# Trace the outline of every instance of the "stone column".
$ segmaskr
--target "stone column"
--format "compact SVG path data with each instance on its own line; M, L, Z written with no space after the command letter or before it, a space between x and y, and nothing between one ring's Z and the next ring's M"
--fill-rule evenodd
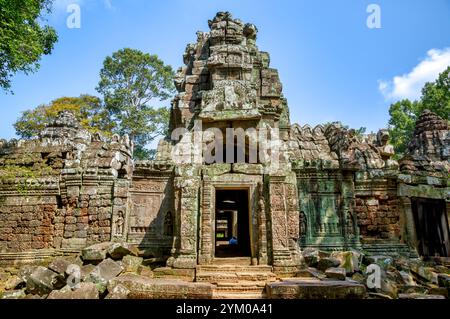
M286 203L287 215L288 233L289 247L291 254L293 260L296 265L299 265L301 261L300 247L298 241L300 236L299 231L299 209L298 192L296 182L296 177L294 173L292 173L290 183L285 184Z
M293 271L293 267L296 266L291 254L289 242L288 214L286 201L285 176L270 176L269 186L270 202L270 212L272 232L272 250L274 271L281 273L288 273Z
M415 226L411 200L409 197L399 197L401 205L401 219L403 219L405 235L406 235L406 241L411 251L418 255L417 250L417 239Z
M112 216L112 220L111 241L126 241L129 227L129 218L130 216L128 200L129 195L130 181L126 180L116 180L114 184L113 212Z
M258 193L257 191L258 197L257 213L258 219L258 264L263 265L268 265L267 239L267 219L266 215L267 213L266 206L267 208L264 188L264 182L260 182L258 185Z
M345 238L347 245L353 248L357 249L361 249L361 246L359 234L360 234L359 229L356 211L355 210L355 193L354 188L353 173L349 173L342 176L341 192L342 196L342 217L341 224L342 232Z
M212 261L213 255L213 236L214 230L213 219L214 221L213 215L215 214L214 209L214 194L215 188L208 182L204 180L201 197L201 214L200 219L201 223L200 228L200 234L201 238L199 258L199 264L208 264Z
M171 260L167 263L175 268L195 268L197 264L197 238L198 220L200 177L175 177L175 191L178 192L178 201L175 206L177 213L177 233L178 237L177 242L177 247L174 259Z

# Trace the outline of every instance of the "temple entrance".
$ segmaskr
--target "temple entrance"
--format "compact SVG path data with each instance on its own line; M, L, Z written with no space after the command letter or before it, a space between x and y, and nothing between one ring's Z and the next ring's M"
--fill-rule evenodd
M434 200L430 199L414 198L412 201L412 209L414 217L419 253L422 256L429 257L433 257L437 256L446 257L450 256L450 251L449 230L446 209L446 204L444 200Z
M251 255L250 241L249 204L249 194L247 189L235 190L216 190L215 215L215 257L221 258L232 257L246 257Z

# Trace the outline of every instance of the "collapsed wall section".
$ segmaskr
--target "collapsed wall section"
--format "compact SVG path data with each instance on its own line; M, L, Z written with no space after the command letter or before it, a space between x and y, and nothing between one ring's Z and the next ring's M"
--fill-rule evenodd
M124 203L120 203L120 196L116 195L125 182L125 188L131 177L132 169L131 155L132 145L127 137L113 136L110 141L97 134L93 136L83 129L72 114L68 112L62 112L54 122L49 124L36 139L22 141L0 141L0 252L13 252L37 249L63 248L78 249L90 244L111 240L114 208L122 204L127 208L127 197Z

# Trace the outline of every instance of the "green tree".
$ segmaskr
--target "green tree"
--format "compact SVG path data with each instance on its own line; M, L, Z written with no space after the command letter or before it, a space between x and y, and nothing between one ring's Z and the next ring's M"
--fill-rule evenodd
M442 73L441 73L436 81L432 83L426 83L422 91L422 110L428 109L432 111L444 119L450 120L450 66Z
M408 144L412 137L416 121L422 110L422 103L418 101L412 101L405 99L391 105L389 112L390 116L389 123L390 140L394 147L397 157L400 157L406 150Z
M34 109L25 111L19 119L15 122L14 126L16 130L16 134L25 139L29 139L36 136L43 130L46 125L54 120L60 112L66 110L72 112L84 128L93 133L99 132L106 136L111 136L115 126L114 122L110 120L109 115L104 108L101 100L97 97L89 95L82 95L79 97L65 97L59 98L46 105L40 105Z
M166 133L169 119L169 110L165 107L155 107L151 105L159 100L159 102L168 100L174 92L173 78L174 73L171 67L163 63L157 56L144 53L138 50L126 48L114 53L105 59L100 74L100 80L97 91L103 95L106 109L117 124L116 131L121 134L128 134L135 143L134 157L138 159L150 158L152 152L145 147L158 136Z
M39 68L39 61L42 55L46 55L50 54L57 39L57 35L55 30L47 25L42 25L42 13L49 13L51 9L52 0L0 0L0 88L6 90L10 90L11 84L11 77L16 73L21 71L27 74L34 72Z
M434 82L426 83L423 89L421 98L417 101L411 101L407 99L399 101L391 105L389 111L390 116L389 123L389 128L391 139L391 143L394 145L397 157L401 157L407 149L407 146L412 137L417 119L423 111L427 109L435 113L444 119L450 121L450 66L444 72L439 75L438 79Z

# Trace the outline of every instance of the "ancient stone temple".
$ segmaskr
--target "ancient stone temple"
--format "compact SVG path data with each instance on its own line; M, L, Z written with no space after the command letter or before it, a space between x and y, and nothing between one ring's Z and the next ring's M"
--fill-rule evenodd
M233 18L229 13L219 13L209 22L210 32L197 32L197 41L187 46L183 58L185 66L178 70L175 81L178 92L171 106L170 132L159 144L155 160L140 162L132 161L133 144L127 136L109 139L83 131L71 113L64 112L35 139L27 141L0 141L0 261L5 262L75 252L89 245L105 242L124 242L135 245L147 256L164 258L164 270L199 276L207 267L231 258L255 269L268 269L279 275L295 274L305 261L302 252L310 248L331 252L355 249L371 254L393 254L409 256L449 256L450 168L450 135L448 123L430 112L424 112L417 123L414 137L404 158L396 162L387 130L365 136L336 124L314 126L290 124L288 101L283 96L278 71L270 66L270 55L256 46L257 28Z

